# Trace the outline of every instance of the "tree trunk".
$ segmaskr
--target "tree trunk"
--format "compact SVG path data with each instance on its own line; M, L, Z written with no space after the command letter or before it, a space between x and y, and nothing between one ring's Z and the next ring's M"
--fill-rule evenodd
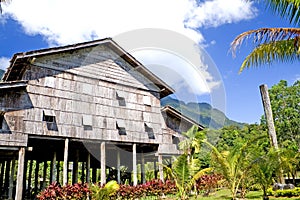
M277 151L278 149L278 145L276 132L274 124L272 112L270 99L269 96L268 89L267 85L264 84L260 86L260 89L265 115L268 128L268 133L270 138L271 146L273 146ZM280 168L279 173L279 182L283 184L285 181L283 176L283 172L282 168ZM281 163L280 158L278 158L280 163Z

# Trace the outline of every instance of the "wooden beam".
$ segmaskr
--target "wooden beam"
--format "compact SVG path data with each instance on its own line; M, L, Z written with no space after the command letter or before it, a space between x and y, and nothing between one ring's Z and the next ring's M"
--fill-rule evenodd
M104 185L106 182L106 155L105 142L102 142L101 145L100 149L101 147L101 185Z
M133 161L132 163L133 165L133 184L135 187L138 183L137 176L137 163L136 148L136 144L133 144L132 151L133 149L133 159L132 157Z
M15 200L22 200L23 188L23 183L24 169L25 153L25 148L23 147L21 147L19 151L18 162L18 169L17 176L16 191Z
M64 155L63 171L63 185L66 185L68 182L68 154L69 144L69 140L67 137L65 140Z

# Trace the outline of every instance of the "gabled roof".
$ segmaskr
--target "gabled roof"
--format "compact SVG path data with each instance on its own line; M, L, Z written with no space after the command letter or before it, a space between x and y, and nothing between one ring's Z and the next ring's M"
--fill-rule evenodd
M25 69L26 65L30 64L32 59L40 56L60 53L77 50L79 49L88 48L100 45L104 45L108 47L127 62L133 67L134 67L136 71L140 73L146 77L158 87L161 91L161 98L173 93L175 91L163 81L155 75L145 67L137 60L120 46L111 38L103 38L105 39L96 40L64 46L37 50L14 54L10 62L10 65L4 75L2 79L4 81L14 81L19 80L22 75L22 73Z
M171 115L176 118L180 120L182 120L192 125L196 125L200 130L204 130L202 129L206 128L194 120L184 115L180 112L171 106L168 105L164 107L160 110L163 112L167 112L166 113Z

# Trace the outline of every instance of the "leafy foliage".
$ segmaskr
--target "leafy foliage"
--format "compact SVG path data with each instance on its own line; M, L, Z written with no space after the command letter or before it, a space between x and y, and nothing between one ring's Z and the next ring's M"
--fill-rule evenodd
M296 60L300 60L300 28L259 28L261 29L247 31L239 35L235 38L231 44L231 50L235 56L236 49L241 46L244 40L251 38L253 38L253 42L255 46L254 50L246 57L242 64L240 68L240 72L247 68L251 66L257 66L265 64L269 64L275 61L288 62ZM294 23L298 27L300 23L300 0L264 0L268 8L269 8L276 14L280 16L285 19L288 19L290 23Z
M57 200L64 199L64 200L68 199L77 200L75 199L82 200L87 199L88 195L89 195L90 191L88 187L88 184L83 184L77 183L73 185L60 186L57 182L55 182L51 184L39 194L37 195L37 199L40 200Z
M90 187L92 200L109 200L111 196L112 196L118 191L120 187L116 181L115 180L111 180L113 181L110 181L103 186L102 187L96 184L92 184Z
M281 147L286 147L292 149L297 150L300 145L300 138L299 134L300 130L300 81L296 81L292 86L288 86L287 81L281 80L279 83L273 86L269 90L269 92L274 121L275 126L278 139L278 142Z
M175 194L177 191L174 181L167 180L164 184L161 180L154 179L154 180L149 181L144 184L139 185L135 186L125 185L121 185L119 189L116 194L112 197L110 198L115 199L119 199L117 198L126 199L136 199L148 196L161 196L171 194Z

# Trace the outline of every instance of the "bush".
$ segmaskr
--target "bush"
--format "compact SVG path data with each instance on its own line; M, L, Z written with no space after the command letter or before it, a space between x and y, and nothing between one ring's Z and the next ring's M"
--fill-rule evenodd
M222 175L216 174L208 174L200 177L196 182L196 187L198 192L202 191L204 192L204 196L208 196L210 192L214 189L218 187L218 185L219 181L223 179Z
M300 196L300 187L296 187L295 189L291 189L279 190L274 191L272 190L274 189L270 188L267 190L267 194L268 196L283 197L295 197Z
M149 181L144 184L139 185L135 186L125 185L121 185L118 191L115 195L115 198L128 199L135 199L147 196L159 196L171 194L175 194L177 191L177 189L174 181L167 180L164 184L161 180L154 179L154 180Z
M63 199L82 200L88 199L87 198L90 192L88 185L89 184L83 184L77 183L73 185L60 186L57 182L55 182L51 184L45 189L37 195L37 199L40 200L59 200Z

